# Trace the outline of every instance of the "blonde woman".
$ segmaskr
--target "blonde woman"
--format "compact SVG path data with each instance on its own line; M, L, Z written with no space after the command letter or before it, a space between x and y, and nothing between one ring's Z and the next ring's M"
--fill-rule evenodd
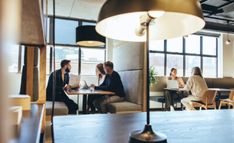
M181 103L185 106L186 110L193 110L195 109L191 106L190 102L195 100L196 101L201 101L202 97L202 96L207 89L208 91L208 88L205 79L203 78L202 73L199 67L194 67L192 70L192 75L188 80L183 90L191 91L191 95L190 95L187 97L182 99L181 102Z

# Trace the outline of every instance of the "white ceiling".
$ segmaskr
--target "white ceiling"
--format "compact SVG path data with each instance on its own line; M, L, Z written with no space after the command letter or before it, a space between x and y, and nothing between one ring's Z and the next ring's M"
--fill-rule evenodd
M102 6L106 0L55 0L56 5L55 6L55 10L56 16L67 17L76 18L95 21L97 20L99 12ZM53 0L48 0L48 14L51 15L53 14Z

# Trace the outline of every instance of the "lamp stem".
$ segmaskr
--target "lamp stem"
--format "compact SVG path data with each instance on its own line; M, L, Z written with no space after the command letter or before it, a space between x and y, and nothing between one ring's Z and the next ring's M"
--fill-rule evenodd
M144 23L147 25L145 25L146 27L146 69L147 75L146 94L147 95L146 98L147 114L147 125L151 124L150 123L150 83L149 68L149 26L152 19L150 19L149 22Z
M55 67L55 0L53 0L53 19L52 17L53 23L53 30L52 34L53 39L52 42L53 52L52 56L53 55L52 59L53 61L53 80L52 95L52 106L51 121L51 129L52 143L54 143L54 134L53 125L54 109L55 104L56 88L56 74L55 70L56 72Z

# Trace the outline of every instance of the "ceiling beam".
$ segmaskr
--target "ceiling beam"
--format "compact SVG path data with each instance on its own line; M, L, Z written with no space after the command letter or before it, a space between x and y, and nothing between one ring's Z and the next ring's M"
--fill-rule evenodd
M234 20L232 19L222 18L211 16L203 16L206 18L214 19L223 21L227 22L228 21L232 23L234 23Z
M226 6L230 4L234 3L234 0L229 0L231 1L227 1L227 2L223 4L216 8L221 9Z
M234 26L232 25L222 24L211 22L206 22L206 24L204 28L205 29L210 30L223 32L232 33L234 34Z
M208 0L200 0L200 3L203 3L207 1Z

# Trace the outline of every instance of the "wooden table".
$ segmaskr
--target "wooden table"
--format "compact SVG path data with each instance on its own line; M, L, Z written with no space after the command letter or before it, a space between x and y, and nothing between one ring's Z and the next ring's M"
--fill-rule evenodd
M233 136L234 128L234 110L208 110L206 111L196 111L190 112L186 111L166 112L151 112L151 119L152 125L155 131L159 131L167 135L168 139L168 143L232 143L234 140L234 134ZM128 143L129 133L135 130L140 130L144 127L145 121L145 113L136 113L132 114L124 114L114 115L110 114L104 115L97 115L69 116L54 117L55 143L73 143L77 142L82 143Z
M68 96L77 95L77 105L79 102L79 95L83 95L83 102L82 109L84 114L88 113L87 112L87 106L86 108L87 104L87 96L90 95L112 95L116 94L114 92L106 91L99 90L91 91L90 89L84 90L85 89L81 90L72 90L68 92L69 91L65 91L65 92Z
M165 92L168 91L166 92L170 91L174 91L177 92L181 91L182 93L180 94L183 94L183 91L185 91L178 88L164 88L164 93L166 105L166 109L169 110L170 110L169 105L170 105L169 103L171 99L173 104L174 102L174 98L168 93ZM208 88L208 90L213 90L217 91L217 100L216 98L217 105L216 103L218 109L219 101L221 98L221 93L224 92L229 92L233 90L234 89L219 88ZM172 105L173 107L175 106L173 105Z
M44 105L40 104L32 103L30 111L23 111L22 121L20 126L19 129L19 136L14 138L9 141L12 143L39 143L41 130L43 114L44 114Z

